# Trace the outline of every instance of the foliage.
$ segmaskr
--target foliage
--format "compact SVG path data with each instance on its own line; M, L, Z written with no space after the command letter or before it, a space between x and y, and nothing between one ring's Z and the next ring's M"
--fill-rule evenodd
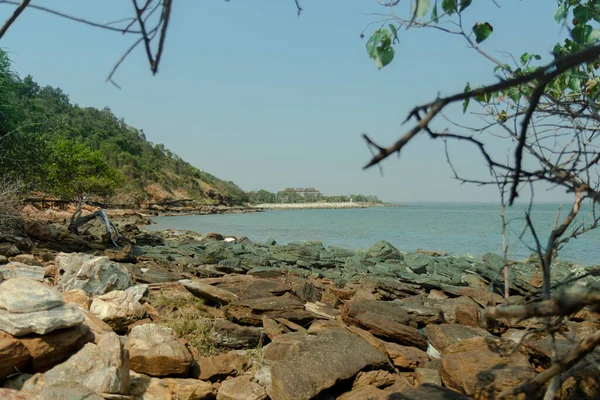
M367 196L358 194L331 196L326 196L321 193L314 193L310 192L300 193L294 190L286 189L275 194L271 192L261 189L262 190L248 192L249 199L249 203L254 204L285 203L314 203L319 202L323 203L344 202L372 203L373 204L382 202L376 196L372 195Z
M22 208L20 198L20 184L5 177L0 177L0 235L4 234L17 232L22 227L22 217L20 212Z

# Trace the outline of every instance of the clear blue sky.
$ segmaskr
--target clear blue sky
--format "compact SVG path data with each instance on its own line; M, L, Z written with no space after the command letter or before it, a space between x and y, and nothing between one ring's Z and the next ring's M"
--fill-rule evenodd
M177 0L175 4L159 75L152 77L142 47L132 54L116 75L122 91L105 82L108 73L132 39L28 9L9 31L0 45L9 52L20 75L32 74L39 83L60 87L80 106L109 107L129 124L143 130L150 141L163 144L192 164L221 178L231 180L247 190L315 186L327 194L372 193L387 201L489 201L497 199L497 189L458 185L445 161L442 143L420 137L405 150L400 159L393 157L385 162L383 178L377 168L362 170L370 155L359 134L366 131L381 144L389 145L407 128L400 125L412 107L433 97L462 90L467 79L475 84L494 81L493 68L460 39L430 30L401 31L394 63L379 72L368 57L359 34L368 23L377 19L368 12L386 12L373 0L300 0L305 12L298 18L293 0L232 1L214 0ZM555 1L499 1L503 7L497 8L491 0L476 0L465 14L466 27L478 21L489 21L495 28L493 36L483 44L486 50L502 59L501 52L538 52L546 56L564 33L553 19ZM122 0L34 0L35 4L46 5L103 23L132 13L130 2ZM467 148L457 147L457 165L472 170L484 170L480 157ZM0 18L4 21L13 7L0 4ZM555 200L563 196L553 193L538 196L538 200Z

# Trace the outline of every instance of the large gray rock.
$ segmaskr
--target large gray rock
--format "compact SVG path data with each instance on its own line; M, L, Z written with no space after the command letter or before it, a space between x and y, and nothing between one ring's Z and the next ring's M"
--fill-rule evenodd
M167 327L150 323L134 327L129 335L126 347L130 355L131 370L152 376L164 376L185 374L188 370L192 361L192 356L185 346L177 340L175 333L172 329Z
M0 329L14 336L23 336L31 333L46 334L55 330L74 326L83 322L84 318L82 312L72 305L65 304L46 310L27 313L11 313L5 310L0 310Z
M351 378L364 368L377 369L389 367L389 362L386 356L378 351L364 340L343 328L333 328L317 332L314 336L308 335L298 343L294 349L288 351L288 354L272 364L271 369L271 385L269 389L269 395L273 400L310 399L314 397L324 390L333 386L338 382ZM280 341L285 339L286 334L278 336Z
M0 284L0 308L11 313L23 313L47 310L63 304L61 294L54 288L31 279L23 278L14 278L6 281Z
M97 393L120 394L129 394L129 360L128 355L119 337L114 333L105 337L97 344L87 343L84 347L65 362L56 366L43 374L36 374L24 384L23 391L32 394L41 393L47 385L63 382L72 382L80 384Z
M380 262L391 259L403 260L403 256L398 249L388 242L384 241L377 241L367 252L367 257L375 259Z
M40 394L40 400L77 400L81 399L90 400L102 400L103 398L85 386L75 382L60 382L46 386Z
M56 261L60 270L64 272L60 280L63 291L78 289L82 289L93 295L100 295L115 290L124 290L131 286L133 283L129 273L126 268L117 263L110 261L108 257L95 257L87 254L79 253L59 253L56 257Z
M113 328L118 333L123 333L127 331L127 327L134 322L145 317L146 312L145 308L137 301L131 292L123 291L113 291L94 298L89 310Z
M45 271L43 267L30 265L19 262L11 262L4 265L0 265L0 277L5 280L15 278L25 278L32 279L38 281L42 281L44 278Z

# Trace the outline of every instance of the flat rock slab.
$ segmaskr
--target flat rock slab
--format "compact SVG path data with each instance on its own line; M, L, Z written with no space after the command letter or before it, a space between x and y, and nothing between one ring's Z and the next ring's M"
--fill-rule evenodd
M480 328L455 324L441 324L439 325L429 325L423 329L424 333L426 334L431 346L441 354L443 354L446 348L451 345L470 338L492 336L488 332Z
M217 319L216 318L211 336L217 346L238 349L252 348L256 347L264 336L265 335L261 329L254 327L244 327L223 319Z
M26 278L14 278L6 281L0 284L0 308L11 313L24 313L47 310L63 304L63 301L60 292L54 288L32 279Z
M304 303L294 296L288 293L282 296L271 296L259 298L248 299L231 304L225 309L225 316L232 319L234 322L246 325L261 326L263 325L262 317L265 316L269 318L284 318L303 326L313 321L318 316L304 309Z
M200 368L200 372L199 379L203 380L216 381L224 379L229 376L234 375L237 370L245 368L250 362L250 358L246 351L241 350L237 350L222 354L198 359L197 362Z
M463 395L455 391L441 386L430 384L423 384L417 388L397 393L393 393L389 394L388 400L469 400L469 397Z
M202 282L189 280L180 280L179 282L191 293L195 296L206 300L211 303L225 305L230 303L238 299L238 296L231 292Z
M43 281L45 272L44 267L28 265L23 263L17 262L12 262L4 265L0 265L0 276L5 280L16 278L25 278L34 280L39 281Z
M415 370L416 368L423 367L430 359L429 355L424 351L414 347L405 346L399 345L395 343L383 342L386 351L396 367L406 370Z
M250 377L246 376L241 376L222 382L217 394L217 400L263 400L267 399L267 394L264 388L258 384L250 381Z
M308 400L319 394L320 392L333 386L338 382L352 377L365 368L374 369L389 368L388 358L378 351L361 338L342 328L331 328L306 337L305 341L299 342L297 348L286 357L273 363L271 367L271 377L272 383L269 393L273 400L303 399Z
M5 310L0 310L0 329L14 336L23 336L31 333L46 334L58 329L67 328L77 325L83 322L84 318L81 311L74 306L69 304L65 304L47 310L24 313L10 313Z
M161 378L161 383L166 386L177 396L178 400L197 400L210 399L214 398L213 389L213 385L209 382L202 381L197 379L171 378Z

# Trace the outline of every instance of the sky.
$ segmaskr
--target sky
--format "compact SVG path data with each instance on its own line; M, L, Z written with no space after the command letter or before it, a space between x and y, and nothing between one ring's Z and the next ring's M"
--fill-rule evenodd
M381 20L372 12L389 13L374 0L299 0L304 10L298 18L293 0L230 1L218 0L177 0L174 7L159 73L153 77L141 46L128 57L115 76L121 90L104 81L133 38L75 23L31 9L25 11L3 38L0 46L9 53L20 76L31 74L39 84L61 87L77 105L110 109L129 124L144 131L148 140L165 146L200 169L237 184L245 190L280 190L287 187L315 187L328 195L359 193L378 195L382 200L401 202L438 201L464 202L497 200L497 188L462 185L454 179L445 157L443 144L421 136L409 144L399 158L394 156L383 162L383 175L377 167L363 170L371 155L360 134L367 133L381 145L390 145L409 128L401 123L415 105L433 100L438 94L446 95L462 91L467 80L473 85L496 81L492 65L465 44L461 38L426 29L401 30L394 63L379 71L367 55L361 33L369 23ZM539 52L547 60L553 46L565 35L553 18L555 2L504 0L499 8L490 0L477 0L463 13L466 27L485 20L494 26L494 33L482 46L491 54L508 62L507 53ZM114 21L133 12L129 0L34 0L33 4L44 5L98 22ZM470 147L454 146L455 164L464 170L486 173L480 156ZM566 197L557 191L536 195L539 201L556 201ZM5 20L15 7L0 3L0 19ZM450 116L461 114L458 106L448 111ZM408 16L408 1L398 12ZM379 26L375 23L367 31L367 35Z

